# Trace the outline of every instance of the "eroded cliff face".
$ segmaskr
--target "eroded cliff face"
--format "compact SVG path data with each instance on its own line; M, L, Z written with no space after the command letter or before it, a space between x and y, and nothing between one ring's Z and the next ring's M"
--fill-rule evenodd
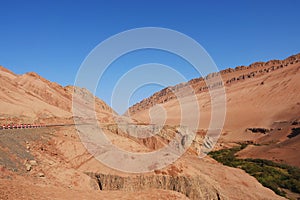
M202 199L226 199L218 193L217 189L203 181L200 177L196 176L186 176L180 175L176 176L162 175L139 175L123 177L115 175L96 173L88 173L88 175L97 180L98 185L100 190L115 190L128 191L128 192L145 190L150 189L159 189L175 191L183 194L187 196L188 198L197 200Z
M119 124L109 124L101 128L105 130L123 137L129 138L134 141L143 145L151 150L156 150L164 147L169 144L169 142L175 139L177 144L178 144L178 148L184 149L190 144L193 139L190 135L191 135L188 128L183 126L179 127L180 126L161 126L153 125L123 124L125 125ZM179 136L178 138L175 137L177 132Z

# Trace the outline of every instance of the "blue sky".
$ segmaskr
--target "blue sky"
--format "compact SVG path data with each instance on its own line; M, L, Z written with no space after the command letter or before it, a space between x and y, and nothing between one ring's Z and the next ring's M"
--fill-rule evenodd
M130 29L142 27L162 27L172 29L184 33L199 42L207 51L220 69L242 65L247 65L256 61L266 61L270 59L281 59L300 52L300 28L299 24L300 16L300 1L295 0L235 1L202 1L156 0L148 1L138 0L118 1L114 0L110 1L74 0L49 1L43 0L36 1L8 0L0 0L0 23L1 27L0 36L1 51L0 56L0 64L18 74L34 71L52 81L65 85L72 85L79 67L91 50L104 40L117 33ZM151 52L160 58L153 61L162 62L173 60L177 65L182 64L181 69L188 80L199 76L195 71L184 65L183 61L179 61L175 59L165 58L163 54ZM137 54L136 57L129 57L115 67L127 66L129 70L132 64L140 64L150 62L149 57ZM149 86L136 92L130 101L131 105L147 96L162 87ZM113 87L114 73L106 81L106 86L96 94L110 104L110 92Z

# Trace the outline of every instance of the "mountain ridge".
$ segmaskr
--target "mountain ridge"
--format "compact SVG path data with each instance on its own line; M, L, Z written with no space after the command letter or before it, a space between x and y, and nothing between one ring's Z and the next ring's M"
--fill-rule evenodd
M293 152L299 150L299 136L289 138L289 136L295 128L299 128L300 114L300 53L289 57L281 61L277 60L273 60L266 62L256 62L247 67L239 66L236 70L228 69L219 73L213 73L206 77L210 83L210 77L220 76L223 80L223 84L215 87L207 86L204 78L195 79L184 84L180 84L171 88L166 88L130 108L128 114L131 118L140 120L145 123L150 123L153 121L162 121L169 125L177 125L181 123L181 105L190 112L199 112L199 119L194 119L193 115L187 116L186 121L194 120L199 120L198 126L198 130L206 133L210 126L212 116L211 111L213 106L209 90L218 92L221 87L224 87L226 94L226 109L224 125L218 140L219 145L228 146L229 144L250 142L258 145L244 149L240 154L244 158L249 157L267 159L300 167L299 156ZM174 92L182 98L193 100L197 100L198 108L190 106L187 104L181 104L174 94ZM185 88L191 86L195 93L186 92ZM250 131L248 130L272 130L265 133ZM213 109L219 110L218 104ZM192 94L194 98L189 98ZM162 115L157 113L166 113Z
M2 116L0 116L0 123L21 123L46 122L50 123L53 122L68 123L72 122L72 97L75 90L81 95L81 100L85 101L88 96L91 99L95 99L96 111L97 115L106 115L106 120L111 121L115 112L102 100L94 96L86 89L73 86L62 86L57 83L48 80L34 72L30 72L20 75L14 73L0 65L0 90L2 91L0 95L0 100L2 100L0 107L2 111Z
M47 127L39 129L23 129L3 130L0 148L0 153L4 159L0 158L1 169L4 173L4 184L0 180L0 188L6 188L12 193L18 192L12 187L16 184L15 180L20 180L17 185L29 191L28 185L33 188L38 194L45 195L45 191L35 185L42 185L48 188L52 186L52 191L57 191L56 188L62 188L66 190L64 197L68 198L71 192L78 197L78 194L82 196L88 191L94 196L106 194L99 190L104 189L107 195L113 195L112 190L118 188L120 194L127 194L128 190L138 191L142 188L149 189L164 189L169 191L174 190L186 195L191 199L207 198L214 199L238 199L237 194L247 199L283 199L269 189L264 187L254 178L247 174L243 170L226 167L207 156L200 160L198 155L206 131L199 130L190 148L175 162L161 169L150 172L141 176L137 176L113 169L96 159L85 147L77 131L75 126L59 126L57 127ZM2 70L0 74L0 108L2 112L0 121L10 123L44 122L49 123L67 123L71 121L73 116L71 110L73 91L77 89L83 111L91 108L90 102L95 98L88 90L69 86L63 87L41 78L35 73L27 73L23 75L15 75ZM139 153L157 150L163 145L167 145L171 137L161 138L157 135L147 138L134 139L125 131L118 128L118 124L104 124L114 121L114 111L100 99L96 105L96 113L105 134L114 145L126 150ZM99 135L93 124L84 125L84 132L92 139ZM161 133L170 136L176 131L176 126L165 126ZM102 155L108 150L100 146L96 154ZM92 140L88 143L92 148L97 147L96 141ZM208 102L200 102L204 109L210 106ZM221 140L217 146L222 147L225 143ZM94 177L88 177L87 173L93 173ZM289 78L291 73L295 71L285 73ZM206 95L208 92L202 92L198 95ZM292 83L299 77L293 77ZM138 121L144 118L141 114L141 118L137 117ZM130 197L135 197L134 193L130 193ZM14 170L21 170L18 175ZM127 162L128 166L135 163ZM8 180L5 176L13 177ZM166 106L172 102L165 102ZM232 133L224 131L230 136ZM268 85L267 80L263 87ZM135 160L134 156L128 159ZM237 90L243 93L242 89ZM175 125L179 124L174 120ZM158 190L154 191L162 194ZM121 159L120 163L125 162ZM194 187L190 187L192 183Z
M215 72L211 73L204 77L194 78L187 82L176 84L178 85L167 87L159 91L137 103L131 106L124 114L127 115L134 114L137 110L140 111L149 107L160 103L164 103L169 100L175 98L175 94L171 95L175 90L176 93L179 89L190 86L195 90L195 93L201 92L209 89L209 86L206 86L205 80L221 75L221 79L227 78L226 76L232 75L236 72L240 73L245 71L254 70L258 68L265 68L258 71L257 70L251 73L241 75L241 76L234 79L227 79L221 84L223 85L232 83L237 80L253 77L255 76L257 72L261 73L268 72L294 64L300 62L300 53L293 55L288 57L282 60L277 60L273 59L265 62L259 61L261 62L255 62L247 66L238 66L234 68L229 68L222 70L219 72ZM157 97L167 96L169 93L170 97L163 99L158 99ZM197 84L201 84L202 87L193 87ZM271 68L264 69L268 67Z

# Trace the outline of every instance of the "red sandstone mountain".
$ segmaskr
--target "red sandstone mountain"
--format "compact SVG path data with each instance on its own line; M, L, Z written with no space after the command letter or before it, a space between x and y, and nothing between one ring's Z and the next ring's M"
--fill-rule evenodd
M197 148L202 139L201 134L196 137L191 148L178 160L165 168L144 174L130 174L111 169L94 158L84 147L74 127L59 127L30 130L5 130L0 135L0 197L19 199L47 199L52 192L57 192L52 197L56 199L81 198L106 199L186 199L186 195L191 199L251 199L283 199L269 189L265 188L254 178L247 174L243 170L226 167L208 157L201 159L197 157ZM255 64L250 67L240 67L234 70L224 70L221 74L225 84L227 95L227 117L224 133L220 141L226 145L236 141L253 140L260 142L266 142L265 134L259 134L244 130L248 128L257 127L271 129L276 120L297 121L299 90L299 64L297 55L286 60ZM0 105L2 122L50 122L69 123L71 119L72 91L80 89L83 100L91 94L87 90L70 87L62 87L46 80L34 73L30 73L23 75L16 75L1 66L0 73ZM115 128L115 124L105 127L105 132L112 143L126 150L136 152L146 152L156 150L169 141L164 138L153 137L139 140L128 136ZM148 109L153 105L160 103L165 107L172 117L166 121L171 125L177 125L178 119L174 113L178 113L178 107L172 94L166 89L130 109L130 113L139 121L149 122L148 115ZM210 103L206 86L201 78L190 81L197 92L202 114L199 129L206 129L209 117ZM97 98L97 114L101 122L112 122L115 114L103 101ZM86 130L89 135L98 134L93 132L94 128L89 126ZM170 134L176 130L170 125L165 132ZM287 137L276 136L280 142L285 142ZM252 71L257 71L254 76L247 77ZM186 84L180 84L177 88L184 88ZM286 136L290 126L286 125Z
M227 69L218 73L209 74L205 79L220 75L222 79L226 92L226 118L222 134L219 143L228 144L232 142L250 141L263 144L271 144L259 147L255 146L251 146L239 154L244 157L266 158L277 161L282 161L293 165L300 166L300 159L297 153L300 149L299 137L286 137L292 132L292 128L296 128L299 126L291 124L300 120L300 53L289 57L283 60L273 60L266 62L257 62L247 66L240 66L233 69ZM186 99L191 94L185 92L187 87L192 86L196 94L198 101L200 117L201 116L198 128L206 130L210 122L211 113L211 101L207 86L203 78L199 78L171 87L167 88L136 104L128 110L130 116L145 122L150 122L149 113L151 107L158 104L165 109L168 117L166 123L172 125L179 124L180 120L180 107L172 90L182 94ZM247 128L254 128L273 129L266 133L255 133L251 131L246 131ZM189 110L195 111L196 107Z
M1 101L0 108L1 112L0 119L0 123L34 123L38 122L57 123L68 123L72 122L72 94L75 89L81 94L82 100L93 95L85 89L77 88L70 86L63 87L58 84L47 80L37 74L32 72L21 75L17 75L10 71L0 66L0 103ZM112 120L113 110L101 100L95 97L96 111L101 117L101 120L107 121Z

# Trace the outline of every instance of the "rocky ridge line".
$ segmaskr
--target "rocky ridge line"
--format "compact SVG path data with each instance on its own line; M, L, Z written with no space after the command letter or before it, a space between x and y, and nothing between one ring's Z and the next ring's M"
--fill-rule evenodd
M251 78L258 77L263 75L294 64L300 62L300 52L299 54L293 55L283 60L272 60L265 62L257 62L253 63L248 66L238 66L235 68L230 68L217 72L212 73L203 78L204 77L193 79L185 83L181 83L177 85L168 87L160 91L155 93L150 97L145 99L129 108L125 115L134 114L137 112L148 109L155 105L164 103L171 100L179 97L183 97L204 92L206 92L211 89L215 89L224 86L239 82L239 81ZM234 77L234 72L238 72L241 74ZM223 81L221 80L226 78L225 76L232 76ZM187 88L191 86L193 90ZM243 71L248 71L244 73Z

